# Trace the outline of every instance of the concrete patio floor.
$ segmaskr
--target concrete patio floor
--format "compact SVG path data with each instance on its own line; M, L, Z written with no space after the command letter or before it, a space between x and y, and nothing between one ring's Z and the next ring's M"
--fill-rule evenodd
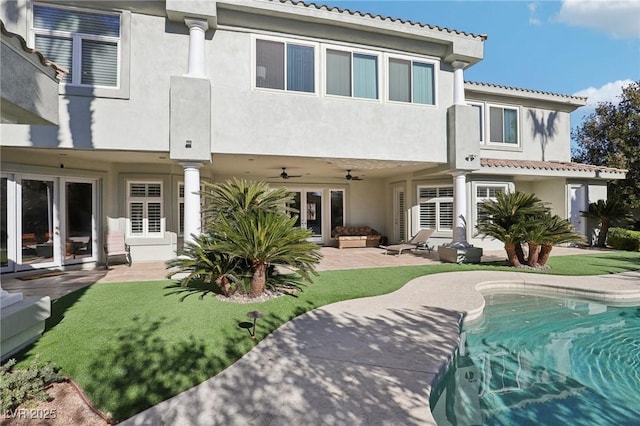
M19 280L16 276L2 277L2 288L10 292L22 292L24 296L49 296L54 300L88 285L118 282L149 281L165 280L167 272L164 262L134 262L130 267L124 264L111 265L107 271L103 266L88 270L70 269L63 271L58 275L26 280ZM405 252L401 255L386 255L385 250L378 248L352 248L339 250L333 247L321 247L323 257L317 268L318 271L400 266L433 264L440 262L437 251L428 252L424 250L415 252ZM551 256L575 254L585 254L599 252L595 249L555 247ZM502 261L506 259L504 251L488 251L482 259L483 262ZM23 275L27 277L35 277L47 271L34 271Z

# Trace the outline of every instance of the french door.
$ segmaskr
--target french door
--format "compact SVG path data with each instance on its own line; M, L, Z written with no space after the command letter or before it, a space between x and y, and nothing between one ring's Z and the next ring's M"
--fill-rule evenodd
M0 175L0 271L5 272L22 271L32 269L45 268L97 260L97 235L96 196L97 180L58 177L26 174L5 174Z
M290 190L294 197L293 204L289 205L298 211L298 217L295 226L310 230L312 234L308 240L312 242L319 243L323 242L323 189L311 189L309 190Z
M393 229L394 233L393 237L394 243L408 239L406 228L406 219L407 215L406 206L405 191L403 187L394 187L393 208L393 217L394 227Z

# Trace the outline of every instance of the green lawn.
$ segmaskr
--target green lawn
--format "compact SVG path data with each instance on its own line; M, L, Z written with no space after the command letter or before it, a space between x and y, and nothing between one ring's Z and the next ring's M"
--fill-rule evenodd
M296 297L284 297L258 304L235 304L218 301L212 294L175 292L170 281L100 284L80 290L54 302L52 306L52 314L43 337L22 356L22 365L39 353L42 361L52 361L83 388L95 405L118 420L126 418L199 383L217 374L253 347L256 342L249 338L248 330L238 325L248 321L247 312L259 309L265 316L258 321L257 341L263 338L285 322L311 309L341 300L383 294L396 290L415 277L442 272L477 270L514 270L500 265L470 265L439 264L434 265L323 272ZM563 275L586 275L614 273L640 269L640 253L608 252L583 256L553 256L548 263L553 269L543 272Z

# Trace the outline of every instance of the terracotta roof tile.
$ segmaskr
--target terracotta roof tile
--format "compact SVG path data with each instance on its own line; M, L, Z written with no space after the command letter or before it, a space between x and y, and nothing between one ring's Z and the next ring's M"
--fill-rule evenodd
M593 172L597 171L620 174L625 174L628 170L580 163L553 161L541 161L519 160L505 160L501 159L481 158L481 166L488 168L501 168L499 167L538 170L570 171L581 172Z
M587 101L587 97L576 96L536 90L520 88L501 85L489 83L479 82L465 81L465 85L484 87L498 88L503 89L517 91L532 94L536 94L547 95L565 98L572 99L580 101Z
M49 60L39 51L28 47L27 43L24 38L17 34L8 31L5 26L3 21L0 19L0 31L4 37L16 38L20 43L23 50L27 53L37 56L41 64L47 67L50 67L55 70L57 79L60 80L69 72L69 70Z
M318 5L314 3L308 3L304 1L288 0L270 0L270 1L294 5L302 7L313 8L319 10L324 10L337 13L353 15L368 18L375 19L414 26L450 33L486 40L489 37L485 34L475 34L442 27L434 26L418 22L385 16L379 15L374 15L370 13L365 13L358 11L336 7L330 7L322 4Z

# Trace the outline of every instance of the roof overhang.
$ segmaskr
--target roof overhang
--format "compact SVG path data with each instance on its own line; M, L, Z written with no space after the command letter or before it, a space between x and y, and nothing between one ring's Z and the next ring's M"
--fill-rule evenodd
M543 91L512 87L498 85L489 83L471 82L467 81L465 84L465 94L468 99L492 97L507 98L515 99L519 103L534 101L538 103L553 105L553 107L559 110L570 112L580 107L585 106L588 98Z
M471 173L476 174L484 174L514 176L547 177L556 177L609 180L618 180L625 179L628 170L570 162L548 161L508 160L484 158L481 161L481 168Z
M54 125L58 123L58 84L66 70L49 61L39 52L28 47L25 40L20 36L6 30L4 23L0 21L1 42L0 57L1 70L0 75L1 97L2 107L0 111L0 118L2 123L28 124L50 124Z

